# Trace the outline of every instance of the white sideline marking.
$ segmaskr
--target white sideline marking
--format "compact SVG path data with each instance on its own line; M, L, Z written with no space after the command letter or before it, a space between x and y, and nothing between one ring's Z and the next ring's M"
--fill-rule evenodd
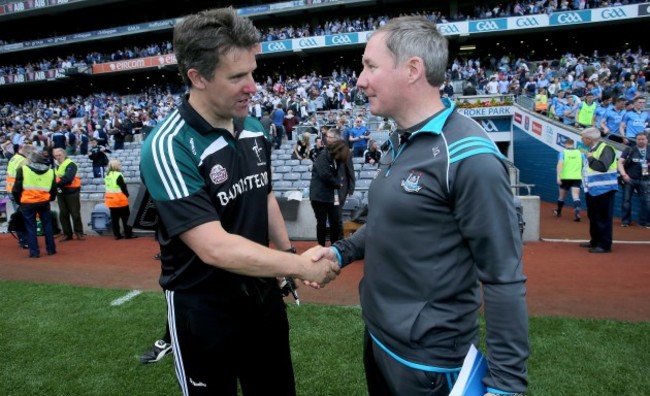
M142 293L142 291L138 290L132 290L132 291L121 297L111 302L111 306L116 306L121 305L129 301L138 295Z
M579 239L575 240L565 239L558 239L542 238L541 241L548 242L572 243L576 243L589 242L589 240L587 239ZM614 239L613 244L650 244L650 241L621 241L615 240Z

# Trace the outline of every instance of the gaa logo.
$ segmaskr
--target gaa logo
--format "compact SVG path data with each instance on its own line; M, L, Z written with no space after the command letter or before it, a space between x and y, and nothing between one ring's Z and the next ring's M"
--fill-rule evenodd
M444 35L454 34L458 34L461 32L460 31L457 25L453 24L443 24L445 25L440 25L438 26L438 30Z
M476 23L476 29L479 31L486 31L499 30L499 26L493 21L484 21Z
M561 13L557 18L558 22L561 24L567 24L583 22L583 21L580 15L575 13Z
M518 27L531 27L538 26L540 25L539 21L535 18L517 18L515 24Z
M613 9L604 9L601 13L601 17L604 19L613 19L617 18L628 17L627 16L624 10L619 8L615 8Z
M351 44L352 42L351 38L347 35L336 35L332 36L331 40L333 44Z
M498 132L498 128L492 120L481 120L481 125L486 132Z
M287 48L284 44L283 42L270 42L267 46L268 50L271 51L282 51L287 50Z
M316 39L312 38L303 38L305 39L300 39L298 43L299 47L304 48L314 47L318 46L318 43Z

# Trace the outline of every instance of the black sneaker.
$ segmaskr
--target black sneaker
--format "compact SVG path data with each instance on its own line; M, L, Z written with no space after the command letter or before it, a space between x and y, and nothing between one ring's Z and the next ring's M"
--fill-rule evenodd
M561 217L561 211L557 209L554 209L553 212L554 216L557 217Z
M151 363L155 363L159 361L172 352L172 348L171 344L166 342L162 340L157 340L151 348L147 352L140 356L140 362L144 364Z

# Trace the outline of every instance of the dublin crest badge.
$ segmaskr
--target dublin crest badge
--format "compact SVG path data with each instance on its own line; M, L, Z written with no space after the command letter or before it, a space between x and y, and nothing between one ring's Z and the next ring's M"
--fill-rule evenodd
M423 173L412 170L409 175L407 179L401 181L401 185L407 193L411 193L418 192L423 188L419 184L420 178Z

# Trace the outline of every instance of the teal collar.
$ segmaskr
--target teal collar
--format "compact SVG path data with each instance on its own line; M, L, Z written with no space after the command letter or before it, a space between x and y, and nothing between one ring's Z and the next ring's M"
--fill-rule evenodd
M437 134L442 134L444 126L450 116L455 109L455 104L450 99L445 97L446 98L442 98L442 102L445 107L445 109L441 111L436 114L421 128L417 131L412 134L412 135L423 132L427 132Z

